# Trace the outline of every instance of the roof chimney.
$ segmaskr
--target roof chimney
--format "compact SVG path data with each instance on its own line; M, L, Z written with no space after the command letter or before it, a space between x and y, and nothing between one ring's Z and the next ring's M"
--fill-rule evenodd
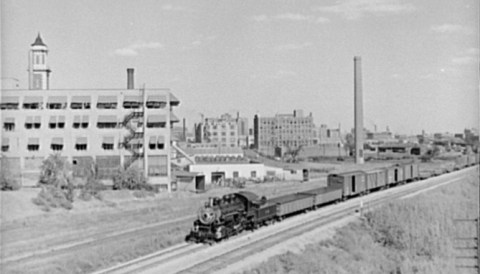
M127 68L127 89L134 89L134 69L132 68Z

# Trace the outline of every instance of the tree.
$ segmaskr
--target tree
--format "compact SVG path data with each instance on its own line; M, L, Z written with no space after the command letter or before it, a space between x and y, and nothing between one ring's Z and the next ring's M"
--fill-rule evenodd
M287 151L283 154L290 157L287 160L287 162L291 162L296 163L297 161L298 154L299 154L303 147L303 145L298 146L297 148L293 149L289 146L287 144Z
M67 199L71 202L73 201L73 193L72 172L70 164L59 154L51 154L48 158L43 161L40 175L39 184L45 186L51 186L55 188L65 190L65 194Z

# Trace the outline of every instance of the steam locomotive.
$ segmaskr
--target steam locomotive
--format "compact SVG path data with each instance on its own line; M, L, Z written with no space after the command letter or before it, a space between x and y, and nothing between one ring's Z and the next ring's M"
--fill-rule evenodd
M258 197L254 192L242 191L218 197L211 197L198 211L198 218L194 221L192 230L186 237L186 241L206 243L213 243L223 240L240 233L244 230L253 230L261 226L280 221L286 217L317 208L321 206L379 190L425 178L421 176L418 163L405 163L394 165L390 167L380 168L364 171L359 170L332 174L328 174L326 187L316 188L306 191L294 193L268 199L264 197ZM455 161L455 170L475 165L479 163L478 155L469 156L465 154Z

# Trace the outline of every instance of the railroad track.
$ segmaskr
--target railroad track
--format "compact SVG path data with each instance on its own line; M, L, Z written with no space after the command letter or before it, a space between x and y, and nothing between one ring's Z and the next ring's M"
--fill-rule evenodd
M153 231L158 231L165 227L176 223L191 222L195 217L195 215L188 215L177 219L155 223L140 227L137 227L121 231L117 231L109 233L102 232L98 233L94 233L83 239L78 241L72 241L64 243L60 245L50 246L46 248L32 252L28 252L2 258L2 265L9 266L17 264L24 264L34 260L38 260L64 253L78 250L79 249L95 245L97 246L110 241L114 241L128 237L131 235L147 234Z
M460 180L470 169L448 174L413 184L408 184L399 188L393 188L385 191L373 193L367 196L353 199L335 206L326 207L308 214L303 214L293 217L273 226L264 227L253 233L243 233L224 242L213 246L185 244L174 246L170 255L168 250L137 259L138 263L132 261L103 271L96 274L112 273L211 273L222 269L229 265L266 249L285 240L307 232L353 214L358 207L361 199L366 209L373 208L387 201L413 195L417 192Z

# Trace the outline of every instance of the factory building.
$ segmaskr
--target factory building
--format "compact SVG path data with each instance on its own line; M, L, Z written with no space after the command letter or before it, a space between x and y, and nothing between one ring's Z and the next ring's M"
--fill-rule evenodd
M302 110L296 110L291 114L278 114L273 117L260 117L255 114L254 121L254 148L260 153L267 155L281 157L290 150L295 150L301 146L304 147L312 146L314 143L314 134L315 128L312 115L304 116Z
M2 165L6 165L12 170L17 171L24 185L36 184L43 160L51 154L58 153L72 164L74 177L84 177L84 168L92 162L96 164L98 178L108 182L117 168L132 165L142 168L146 165L149 182L163 188L170 190L171 175L170 173L171 127L180 120L173 114L173 107L179 105L179 100L167 89L134 89L133 78L133 69L127 69L127 89L49 89L48 79L49 69L45 66L39 69L32 63L29 72L29 79L34 79L28 90L13 89L1 91L0 107L1 111L2 134L1 145ZM37 49L40 43L45 54L48 50L39 36L31 48L30 62L47 63L46 54L38 58Z
M246 118L240 117L238 113L236 118L227 113L222 115L218 118L203 118L201 123L195 125L195 139L196 143L208 144L215 147L243 147L247 145L248 131L248 121Z

